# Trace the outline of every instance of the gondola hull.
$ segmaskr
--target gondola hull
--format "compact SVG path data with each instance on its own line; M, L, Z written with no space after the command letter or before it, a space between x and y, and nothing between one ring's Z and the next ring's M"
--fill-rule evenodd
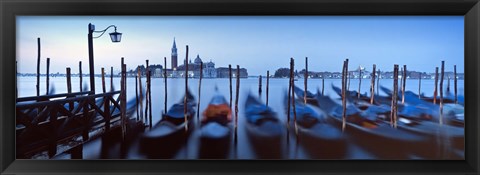
M224 159L228 157L231 145L232 130L232 126L228 124L226 125L222 125L218 123L214 122L210 122L203 125L200 130L201 135L200 138L200 144L199 159Z
M279 159L283 158L283 148L281 143L283 134L282 126L279 122L271 121L266 121L260 125L256 125L246 122L245 127L246 133L249 140L254 151L259 159Z
M153 129L143 135L140 139L140 148L142 153L146 154L148 159L169 159L174 157L178 152L185 144L193 129L193 124L189 119L188 126L188 130L184 128L186 124L176 125L166 121L162 121L156 125Z

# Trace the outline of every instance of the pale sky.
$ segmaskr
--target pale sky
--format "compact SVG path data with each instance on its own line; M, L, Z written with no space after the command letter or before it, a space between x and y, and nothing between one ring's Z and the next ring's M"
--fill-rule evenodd
M198 53L204 62L212 60L219 67L228 67L229 63L234 67L238 65L248 69L249 75L265 75L268 69L273 74L277 68L288 67L290 56L296 59L296 69L303 70L305 57L309 57L309 71L341 71L344 58L349 58L350 71L360 65L370 70L373 64L383 71L393 71L393 64L407 65L407 69L434 73L435 66L440 66L443 59L446 63L445 71L453 71L453 65L457 64L457 72L464 72L464 16L243 16L109 16L17 16L17 49L18 73L36 73L37 37L41 38L41 72L46 73L46 57L51 59L51 73L65 73L66 67L71 67L73 73L78 73L78 62L82 61L83 73L88 73L87 27L89 23L95 24L97 30L102 30L112 24L118 26L117 31L123 33L122 42L113 44L108 35L114 28L109 29L105 35L98 39L94 39L95 73L99 74L102 66L109 70L112 65L115 71L120 70L120 57L125 57L126 69L131 69L150 60L150 64L163 64L163 58L167 57L167 67L170 68L171 47L175 36L178 50L178 63L185 59L185 46L189 44L189 59L194 59Z

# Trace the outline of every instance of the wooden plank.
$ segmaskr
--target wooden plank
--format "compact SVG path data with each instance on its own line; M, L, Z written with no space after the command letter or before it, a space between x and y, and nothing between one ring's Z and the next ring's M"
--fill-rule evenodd
M18 102L35 101L45 101L46 99L57 98L71 96L78 96L88 94L88 92L77 92L75 93L67 94L69 93L58 94L54 94L39 96L38 97L36 96L27 97L17 98L16 100L17 104Z
M93 98L97 98L99 97L115 95L120 93L120 91L116 91L112 92L108 92L104 94L98 94L86 96L71 97L69 98L55 100L49 101L45 101L32 103L24 104L17 104L16 107L22 109L24 109L36 107L46 106L50 104L54 104L71 102L76 101Z

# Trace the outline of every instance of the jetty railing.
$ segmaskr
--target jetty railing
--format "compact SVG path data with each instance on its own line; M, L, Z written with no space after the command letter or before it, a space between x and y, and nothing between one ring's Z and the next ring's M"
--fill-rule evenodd
M120 107L127 102L121 96L121 91L114 91L105 93L88 95L90 92L83 92L38 96L32 97L18 98L16 108L16 134L17 158L28 158L37 153L43 151L48 151L49 158L57 154L57 147L60 143L77 142L83 143L89 140L91 132L100 130L100 133L104 133L116 127L120 127L122 116L125 111Z

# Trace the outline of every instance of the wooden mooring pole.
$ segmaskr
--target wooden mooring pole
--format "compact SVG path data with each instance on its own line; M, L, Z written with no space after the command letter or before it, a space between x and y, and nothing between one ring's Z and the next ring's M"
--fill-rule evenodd
M49 88L50 90L49 85L49 78L50 72L49 74L50 64L50 58L47 58L47 62L46 73L46 95L49 95Z
M144 124L148 123L147 122L147 118L146 114L144 118L143 111L143 100L145 97L143 94L143 89L141 77L142 77L142 73L140 68L138 65L137 70L138 79L139 87L139 93L142 95L139 95L143 98L140 98L140 117L143 122L144 120Z
M83 82L82 83L83 79L82 75L83 77L82 72L82 63L83 62L79 61L79 91L82 92L83 92L82 86Z
M457 98L457 76L456 65L454 65L454 101L456 105L458 103Z
M266 84L266 106L268 107L269 92L269 80L270 74L269 76L269 71L267 71L267 75L266 79L267 77Z
M151 90L151 72L149 64L149 60L146 60L147 69L146 67L147 75L147 86L148 94L147 92L148 103L145 105L148 105L149 113L148 111L149 123L150 130L152 127L152 123L153 125L152 118L152 107Z
M322 95L323 97L324 95L324 85L325 81L324 83L325 78L323 74L322 77L322 93L321 91Z
M36 91L36 95L39 96L40 94L40 63L41 51L40 38L37 38L37 47L38 45L37 50L37 78Z
M201 83L203 75L203 62L204 61L200 62L200 74L199 79L198 94L197 112L197 121L200 125L200 106L201 90Z
M289 82L287 96L288 99L287 100L287 129L289 129L290 121L291 99L292 98L294 98L295 97L291 97L291 92L290 94L292 87L293 72L292 74L293 69L292 66L293 58L291 58L290 61L289 78ZM287 137L288 139L288 136Z
M139 120L139 116L140 116L139 112L139 108L138 104L139 104L138 87L138 75L135 75L135 88L136 102L137 106L136 104L136 114L137 118L136 116L137 121Z
M149 123L148 120L149 119L148 116L149 100L148 95L149 91L148 86L148 73L147 68L148 70L148 63L147 66L145 70L146 70L145 72L146 78L145 76L146 81L145 84L146 82L145 93L145 112L144 110L146 120L144 121ZM150 125L149 127L151 127Z
M433 99L433 103L436 104L437 94L438 78L438 69L440 68L436 67L435 72L435 81L434 92Z
M121 107L121 123L122 137L122 141L126 140L125 139L126 133L126 95L126 65L124 64L124 60L122 56L122 68L121 66L122 75L121 80L122 78L121 85L121 94L122 92L121 99L122 104Z
M235 128L239 127L238 126L238 102L239 98L240 84L240 67L241 66L237 65L236 74L236 90L235 107Z
M307 102L307 89L308 73L308 57L306 57L305 60L305 66L304 81L304 104L308 103Z
M392 127L396 128L397 126L397 106L398 84L398 69L399 67L396 63L394 66L394 72L393 89L392 98L391 113L390 118L391 122L390 122Z
M297 142L298 140L298 132L297 121L296 110L295 99L294 86L295 88L294 78L292 78L291 81L292 81L291 86L291 94L292 106L294 121L294 129L296 137ZM295 67L294 60L292 57L291 68L292 66L291 72L292 70L292 77L296 76L295 75L294 73Z
M259 81L258 79L259 83L259 87L258 90L259 94L259 98L261 98L262 94L261 96L262 92L262 75L259 75Z
M360 65L359 67L359 82L358 91L357 98L360 99L361 92L361 88L362 74L362 69Z
M101 73L102 85L102 89L103 93L106 93L105 77L105 70L103 66L101 69Z
M230 101L229 106L230 104L230 110L232 107L232 71L231 64L229 64L229 83Z
M167 58L165 56L164 59L164 87L165 85L164 91L165 89L164 94L164 112L166 113L168 109L167 108L167 95L168 97L167 92L167 61L166 63Z
M371 89L370 87L371 93L370 104L373 104L374 100L375 89L376 69L376 64L373 64L373 67L371 81Z
M444 73L444 65L445 61L442 61L441 63L441 67L440 84L440 92L439 90L440 96L440 115L439 122L441 126L443 123L443 89Z
M407 75L407 66L405 65L403 65L403 70L402 74L403 72L402 79L403 83L402 84L402 104L404 104L405 100L406 83Z
M70 94L72 93L71 80L71 71L70 67L67 67L66 70L67 87L67 93ZM71 102L69 104L69 111L72 111L74 108L74 104L75 103Z
M113 80L113 73L114 75L113 71L113 67L111 67L110 71L111 69L110 74L110 92L113 92L114 91Z
M185 67L185 75L184 73L185 79L185 89L184 106L184 117L185 127L185 131L188 131L188 126L187 109L187 102L188 84L188 56L189 48L187 44L186 46L186 58L184 63Z
M235 107L235 121L234 138L234 144L236 149L237 149L238 135L237 136L238 126L238 102L239 98L240 84L240 67L241 66L237 65L236 74L236 90ZM236 150L235 150L236 152L238 151Z
M344 62L343 66L342 77L342 132L344 132L346 128L346 91L348 91L347 86L346 88L348 76L348 60L347 58Z

